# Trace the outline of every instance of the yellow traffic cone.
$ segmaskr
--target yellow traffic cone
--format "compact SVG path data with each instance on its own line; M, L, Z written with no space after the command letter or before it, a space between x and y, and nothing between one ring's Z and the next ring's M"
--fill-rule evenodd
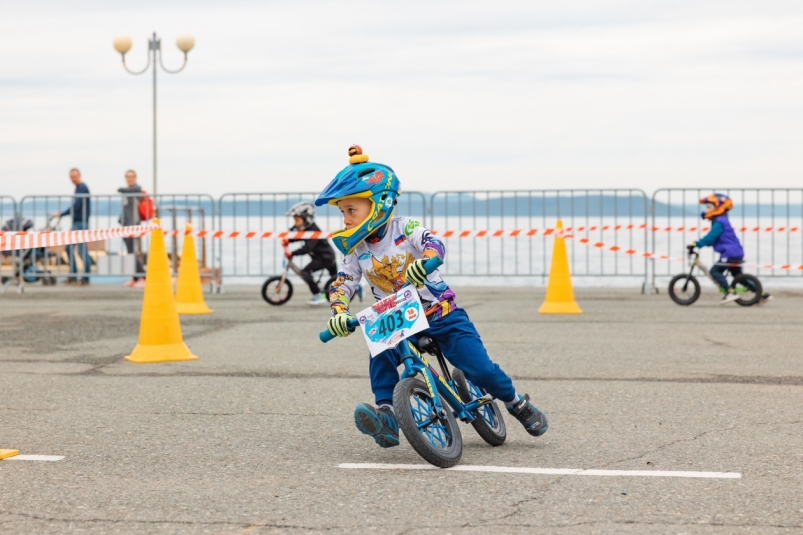
M213 312L206 304L204 300L193 237L190 234L192 230L192 226L187 224L178 276L176 291L176 307L179 314L186 315L209 314Z
M0 449L0 459L5 459L11 457L13 457L19 454L19 450L5 449Z
M169 265L162 228L152 230L148 260L139 337L139 342L130 355L125 357L129 361L137 363L153 363L192 360L197 360L183 341L173 290ZM154 223L158 225L160 220L154 218Z
M549 278L544 302L538 312L544 314L581 314L582 312L575 300L572 286L568 260L564 238L560 233L563 227L562 221L558 219L556 227L559 232L555 237Z

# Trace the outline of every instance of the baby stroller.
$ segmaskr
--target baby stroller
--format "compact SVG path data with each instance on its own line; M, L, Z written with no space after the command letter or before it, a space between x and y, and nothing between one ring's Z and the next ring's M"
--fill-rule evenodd
M44 248L35 248L22 250L0 252L2 256L11 258L13 277L0 277L4 292L14 279L20 285L20 279L26 283L34 283L41 280L42 284L47 286L56 284L56 279L47 268L49 257L57 256L53 252L49 252ZM28 232L34 227L33 220L19 216L6 221L0 229L4 232ZM54 231L57 225L52 223L55 218L51 217L48 221L45 230Z

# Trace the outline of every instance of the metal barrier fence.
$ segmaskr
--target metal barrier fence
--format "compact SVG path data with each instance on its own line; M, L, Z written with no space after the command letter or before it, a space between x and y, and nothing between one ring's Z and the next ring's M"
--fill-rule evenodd
M14 198L8 196L0 195L0 229L5 228L11 228L15 225L14 221L17 216L17 204Z
M16 278L21 290L25 283L54 283L58 278L79 279L87 277L125 280L134 277L145 277L141 264L147 262L149 236L132 239L133 251L128 251L123 239L107 240L82 245L41 248L16 252L15 266L2 276L22 275ZM132 209L137 210L141 195L133 194L81 195L37 195L23 197L16 208L19 218L33 220L33 230L56 230L112 228L121 225L123 205L129 199L136 199ZM179 230L182 237L186 224L192 222L194 230L215 230L216 203L211 196L203 194L152 195L157 217L161 217L164 230ZM219 270L211 253L212 247L211 238L195 238L202 279L213 286L219 282ZM173 273L177 273L180 257L181 244L177 237L167 237L167 247ZM89 217L82 216L89 209Z
M12 218L16 216L17 210L17 204L14 198L9 196L0 195L0 225L4 224L7 220Z
M736 204L729 217L745 249L745 261L759 265L748 270L762 277L801 278L803 271L763 267L803 264L803 189L719 189L699 188L695 189L659 189L649 200L642 190L633 189L486 191L437 192L428 197L419 192L405 192L399 199L397 214L419 218L430 228L440 232L446 244L449 260L443 269L446 275L473 277L548 277L552 241L543 239L543 230L554 227L559 218L576 238L679 258L685 253L684 245L701 237L707 224L699 219L699 198L716 190L730 196ZM255 232L254 238L195 238L203 280L214 288L225 278L256 281L282 271L284 262L280 240L259 238L263 232L284 232L293 224L285 213L295 202L315 200L317 193L228 193L215 200L206 194L160 195L153 199L165 229L182 231L191 220L195 230ZM656 277L670 276L684 269L678 262L645 259L637 255L623 255L580 243L577 239L568 241L572 274L577 277L631 277L656 284ZM0 275L7 280L22 272L22 284L83 275L81 252L77 250L76 268L72 271L67 247L0 254ZM91 277L125 278L137 275L135 257L146 260L148 236L138 240L133 255L128 255L122 239L87 244ZM40 195L23 197L19 202L8 196L0 196L0 224L17 217L33 219L35 231L44 229L52 212L67 212L60 229L69 230L74 195ZM79 195L91 206L88 228L118 227L123 200L137 195ZM443 231L538 229L534 236L502 237L443 237ZM327 206L317 209L316 221L327 232L342 227L342 216L336 208ZM177 272L182 238L166 238L173 271Z
M776 277L799 278L803 275L802 271L794 269L765 268L766 265L787 265L798 266L803 264L803 189L781 188L708 188L682 189L668 188L658 190L653 194L651 207L653 228L651 246L653 252L676 258L685 256L685 245L701 238L706 232L701 229L710 226L710 222L702 220L700 214L705 211L704 205L699 204L699 199L714 192L724 193L733 199L734 207L728 214L730 222L740 240L745 251L745 262L759 264L744 269L760 277ZM651 279L654 288L658 277L671 276L683 271L684 267L678 262L654 260ZM708 249L702 256L703 261L712 264L719 255Z
M221 196L218 203L218 227L228 232L237 231L242 233L255 232L256 236L250 239L242 238L217 240L217 261L225 279L237 278L244 279L253 278L252 283L283 271L284 256L280 239L260 239L260 235L265 232L276 233L286 231L293 225L292 220L286 213L295 203L303 201L314 202L319 193L307 192L288 193L228 193ZM405 191L399 198L396 210L396 215L413 216L422 219L426 216L426 198L422 193ZM322 230L329 231L343 228L342 215L334 206L316 207L315 221Z
M0 195L0 228L7 229L16 229L18 225L15 221L17 218L17 203L12 197L8 196ZM18 263L19 253L15 252L2 252L0 255L0 284L4 292L6 288L6 284L13 275L15 267Z
M539 229L533 237L488 237L446 238L448 260L443 267L444 274L463 276L538 276L545 280L548 275L553 241L542 238L544 229L554 228L557 219L561 219L565 228L570 228L576 238L587 238L633 249L646 249L647 237L644 225L647 219L648 201L644 191L634 189L477 191L437 192L431 196L429 228L439 230L492 230ZM646 260L638 257L618 255L582 244L575 240L567 240L572 275L601 277L628 276L645 280L647 269Z

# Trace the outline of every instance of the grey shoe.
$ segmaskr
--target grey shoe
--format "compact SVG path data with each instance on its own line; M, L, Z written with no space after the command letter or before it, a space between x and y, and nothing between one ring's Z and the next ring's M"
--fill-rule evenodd
M741 297L732 290L729 290L722 298L718 304L722 305L735 301Z
M318 293L309 300L307 302L309 305L316 306L327 304L330 303L326 297L323 293Z

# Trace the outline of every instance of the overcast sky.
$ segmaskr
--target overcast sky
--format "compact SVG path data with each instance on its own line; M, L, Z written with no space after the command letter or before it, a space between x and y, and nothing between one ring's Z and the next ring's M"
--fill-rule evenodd
M127 59L134 69L145 66L148 35L155 29L163 39L164 62L173 69L182 61L174 38L187 31L197 38L185 71L177 75L159 74L159 188L161 192L319 191L347 162L347 146L358 142L374 160L394 166L406 190L513 189L628 187L645 189L704 185L802 187L803 160L803 4L799 1L581 1L571 2L383 1L154 1L0 2L0 194L71 193L67 170L77 165L93 193L112 193L122 184L125 169L136 168L146 189L151 185L151 77L126 74L111 41L123 32L135 40Z

